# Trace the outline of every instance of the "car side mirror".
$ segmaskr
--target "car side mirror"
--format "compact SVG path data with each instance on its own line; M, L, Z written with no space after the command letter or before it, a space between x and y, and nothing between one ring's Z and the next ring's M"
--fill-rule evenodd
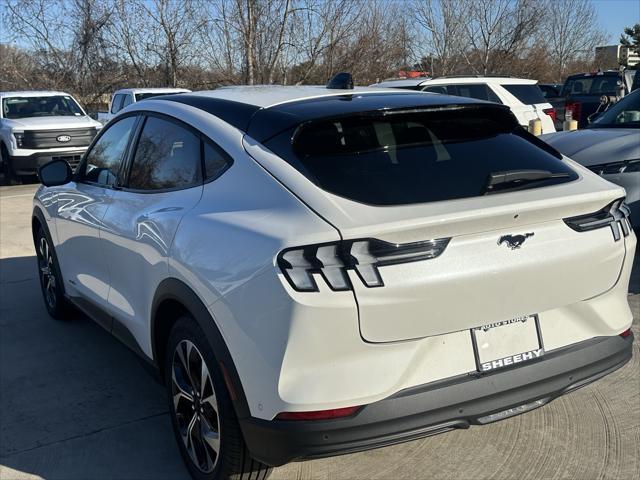
M69 164L64 160L53 160L42 166L38 170L38 177L42 183L44 185L48 187L63 185L71 181L73 173Z

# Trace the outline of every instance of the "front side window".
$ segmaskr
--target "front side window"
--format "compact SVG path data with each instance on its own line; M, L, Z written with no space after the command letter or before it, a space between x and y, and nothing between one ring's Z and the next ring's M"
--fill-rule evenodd
M106 187L110 187L115 185L119 170L125 155L130 136L135 125L137 117L131 116L119 120L108 127L96 142L86 156L84 162L79 171L79 180L83 182L94 183Z
M59 116L81 116L85 114L73 98L67 95L51 95L53 96L29 97L7 97L2 100L2 108L4 118L11 119L16 119L36 117Z
M113 114L117 113L122 107L122 103L124 96L123 94L116 94L113 99L112 101L111 112Z
M146 120L138 141L133 160L128 183L129 188L137 190L160 190L185 188L202 183L200 145L200 138L186 128L171 121L150 115Z
M518 125L517 121L507 109L488 104L447 110L384 114L370 113L309 122L300 126L297 130L284 132L265 142L265 146L296 168L317 186L333 194L363 203L375 205L404 205L480 196L487 193L488 183L493 174L506 171L541 170L557 175L542 181L528 183L522 188L533 188L557 184L576 179L577 175L558 158L534 143Z

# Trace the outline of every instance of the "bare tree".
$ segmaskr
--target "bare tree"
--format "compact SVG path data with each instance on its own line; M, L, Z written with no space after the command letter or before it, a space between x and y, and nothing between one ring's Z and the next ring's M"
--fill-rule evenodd
M469 45L465 57L469 65L475 72L485 75L491 72L500 71L509 66L510 60L519 53L523 52L535 35L539 23L543 17L544 11L535 0L459 0L467 4L468 18L466 34Z
M545 44L554 67L555 79L559 81L566 77L568 63L586 57L592 57L596 46L601 44L606 40L606 36L598 24L597 17L593 4L586 0L549 0L545 5L547 13L542 30L543 35L541 39Z
M456 0L415 0L411 5L412 17L425 32L422 44L429 58L438 61L435 66L432 61L429 69L432 74L446 75L455 71L457 59L468 43L465 37L465 24L468 15L469 3Z

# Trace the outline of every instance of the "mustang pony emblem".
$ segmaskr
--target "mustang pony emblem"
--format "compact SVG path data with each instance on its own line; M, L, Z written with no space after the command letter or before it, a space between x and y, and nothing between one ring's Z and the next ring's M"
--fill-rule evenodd
M522 235L507 235L501 236L497 243L499 245L500 245L506 242L508 247L513 250L520 248L527 238L532 237L535 233L527 233Z

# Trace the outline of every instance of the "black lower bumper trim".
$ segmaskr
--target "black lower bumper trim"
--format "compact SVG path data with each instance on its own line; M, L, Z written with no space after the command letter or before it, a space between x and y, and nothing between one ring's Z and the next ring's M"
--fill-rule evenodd
M354 417L324 421L269 421L253 418L240 419L240 423L246 443L252 455L263 463L276 466L295 460L331 456L385 446L461 428L488 423L529 411L545 404L559 396L588 384L623 366L632 356L633 335L626 338L616 336L596 338L565 348L549 352L540 360L513 368L479 376L467 375L404 390L393 396L362 408Z
M40 152L32 154L28 156L18 156L10 157L12 167L15 174L20 175L28 175L35 174L39 167L53 160L61 159L67 161L73 169L78 165L84 153L83 151L79 151L63 152L65 151L53 152Z

